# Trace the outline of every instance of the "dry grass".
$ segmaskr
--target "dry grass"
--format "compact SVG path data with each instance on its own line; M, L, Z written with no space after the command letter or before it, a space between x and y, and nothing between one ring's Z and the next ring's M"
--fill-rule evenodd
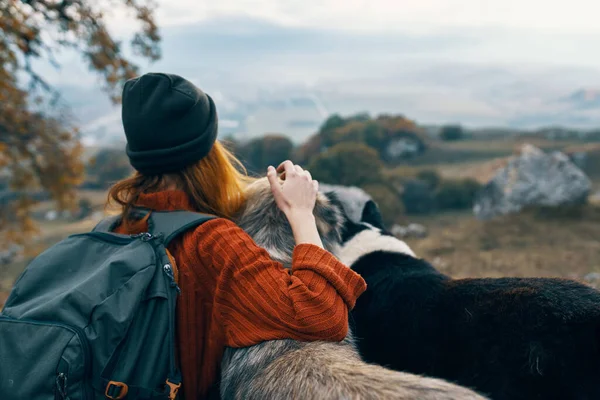
M469 214L449 214L423 218L418 220L430 229L430 236L426 239L408 241L416 253L432 262L444 272L456 277L547 276L558 276L578 279L590 272L600 272L600 207L588 205L559 213L541 210L530 210L517 215L508 216L489 221L478 221Z
M485 222L476 220L470 212L405 218L403 222L419 222L428 227L431 236L422 240L410 240L410 244L418 254L433 262L440 270L456 277L545 276L560 276L578 279L590 272L600 272L600 206L590 205L560 214L534 210ZM482 140L437 144L422 160L387 172L413 174L420 168L435 168L446 178L465 177L474 178L481 182L487 181L513 151L520 141L516 139L506 140ZM96 221L85 220L77 222L43 222L40 227L41 235L29 243L26 249L26 260L32 257L70 234L90 230ZM564 149L568 151L589 151L589 163L585 171L600 186L600 147L566 142L553 142L541 140L533 144L545 149ZM24 260L0 268L0 309L14 281L28 263ZM106 196L105 192L83 192L79 194L90 199L95 210L101 210ZM47 210L51 207L50 203L39 204L38 210Z

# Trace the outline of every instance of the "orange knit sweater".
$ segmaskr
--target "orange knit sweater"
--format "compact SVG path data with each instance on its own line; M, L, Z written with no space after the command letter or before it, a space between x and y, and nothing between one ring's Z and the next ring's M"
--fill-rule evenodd
M366 283L360 276L341 263L331 254L315 245L302 244L295 247L291 272L284 269L280 263L273 261L265 250L257 246L245 232L228 219L216 219L207 222L173 241L169 246L178 267L178 281L181 291L177 305L178 355L183 378L181 389L186 400L206 398L209 390L219 377L219 369L224 347L245 347L269 340L289 338L299 340L322 340L341 341L348 332L348 311L353 308L357 298L366 288ZM177 190L141 195L137 205L155 210L194 210L185 193ZM136 232L126 232L119 226L118 232L131 234Z

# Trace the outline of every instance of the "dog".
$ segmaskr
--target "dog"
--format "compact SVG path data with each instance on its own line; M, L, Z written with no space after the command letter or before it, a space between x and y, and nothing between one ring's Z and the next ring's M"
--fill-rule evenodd
M380 366L368 364L361 360L351 333L341 342L301 342L293 340L273 340L246 348L227 348L222 361L220 387L221 399L230 399L329 399L334 400L349 399L448 400L452 399L481 400L486 399L472 390L445 381L403 372L392 371ZM292 231L285 216L276 205L267 180L262 178L248 188L247 201L235 221L262 247L266 249L273 258L289 268L292 260L292 253L295 245ZM339 203L334 204L335 198L319 194L314 212L318 229L325 247L335 254L339 247L344 220Z
M364 278L368 286L352 311L357 345L363 360L396 370L436 377L471 388L495 400L545 399L580 400L600 399L600 292L576 281L554 278L500 278L454 279L438 271L428 262L417 257L405 242L396 238L386 230L376 204L371 201L365 205L360 223L345 218L338 258Z

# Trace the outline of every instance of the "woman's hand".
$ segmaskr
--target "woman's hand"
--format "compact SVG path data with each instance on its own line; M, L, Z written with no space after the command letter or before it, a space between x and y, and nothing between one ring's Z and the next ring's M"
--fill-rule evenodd
M276 168L269 166L267 175L277 206L283 211L291 225L294 235L297 244L304 243L310 243L323 247L322 242L318 233L313 212L318 191L318 182L312 179L311 174L307 171L289 161L285 161ZM278 173L282 173L283 183L278 179Z

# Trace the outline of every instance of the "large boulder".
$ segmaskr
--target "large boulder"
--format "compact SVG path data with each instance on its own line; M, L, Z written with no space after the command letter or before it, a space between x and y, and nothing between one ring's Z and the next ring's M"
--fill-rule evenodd
M591 182L584 172L573 163L564 153L558 152L546 153L534 146L527 144L522 146L519 153L509 159L507 165L497 171L495 175L483 188L479 193L474 205L474 214L481 219L488 219L497 216L517 212L528 206L542 206L557 207L565 205L582 203L586 201L591 189Z
M361 219L364 206L369 200L373 200L371 196L363 190L354 186L349 186L335 185L320 183L319 186L319 190L324 193L329 192L334 192L338 197L343 207L345 212L350 219L357 222Z

